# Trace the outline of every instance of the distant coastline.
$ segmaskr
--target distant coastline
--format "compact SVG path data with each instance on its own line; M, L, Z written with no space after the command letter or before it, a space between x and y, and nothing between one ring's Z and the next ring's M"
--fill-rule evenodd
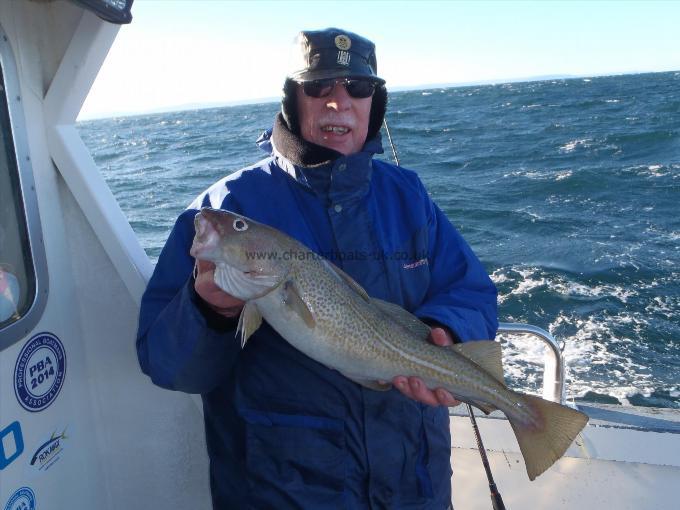
M679 70L627 72L598 75L569 75L565 74L553 75L542 75L526 77L492 79L450 83L436 83L407 86L397 86L388 88L390 92L425 91L434 89L451 88L458 88L472 86L497 85L512 83L519 83L536 82L556 80L587 79L616 76L649 75L680 72ZM131 117L175 112L228 107L252 104L266 104L280 101L280 97L276 96L220 102L188 103L141 111L113 112L104 113L78 118L78 122L84 122L109 118L126 117Z

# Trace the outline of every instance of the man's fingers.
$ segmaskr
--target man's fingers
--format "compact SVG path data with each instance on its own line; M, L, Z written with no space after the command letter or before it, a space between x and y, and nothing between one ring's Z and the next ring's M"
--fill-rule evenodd
M440 346L446 346L453 345L453 339L449 333L445 329L437 327L433 327L431 330L429 340L434 344Z
M215 269L215 264L212 262L205 260L201 260L197 259L195 263L195 267L197 271L198 274Z
M202 260L197 260L194 270L194 287L198 295L216 312L227 317L233 317L238 316L244 304L244 302L226 293L215 284L214 280L215 264L211 262Z
M440 405L443 405L449 407L454 407L462 403L454 397L451 393L447 391L442 388L437 388L435 392L437 399Z
M452 394L443 388L438 388L434 391L427 388L421 379L417 377L410 377L398 376L393 379L394 386L406 396L425 404L433 406L443 405L448 407L457 406L460 402L454 398Z
M440 405L436 397L432 391L430 391L420 379L415 377L411 377L407 379L414 399L419 401L428 405L435 406Z

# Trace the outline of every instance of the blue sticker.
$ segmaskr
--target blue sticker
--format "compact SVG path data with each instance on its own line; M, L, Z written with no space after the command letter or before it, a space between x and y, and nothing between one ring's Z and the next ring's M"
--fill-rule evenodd
M24 445L22 433L20 425L18 421L15 421L0 431L0 471L4 469L18 457L20 456L24 449ZM5 451L5 445L9 446L10 442L5 439L10 437L11 435L14 446L13 450Z
M31 412L42 411L52 403L59 393L63 385L66 367L66 360L64 348L60 340L54 335L50 333L41 333L36 335L25 344L20 353L15 366L14 377L15 394L22 407Z
M28 487L22 487L15 491L5 505L4 510L35 510L36 506L34 492Z

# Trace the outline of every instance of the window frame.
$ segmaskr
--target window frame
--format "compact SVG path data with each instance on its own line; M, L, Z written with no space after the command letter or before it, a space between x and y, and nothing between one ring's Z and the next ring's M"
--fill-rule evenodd
M49 282L46 257L32 167L27 138L26 124L22 104L16 63L9 40L1 25L0 27L0 84L5 88L6 105L0 105L0 108L5 108L10 131L7 137L7 151L9 172L15 172L19 188L19 195L13 198L21 202L28 243L29 260L24 261L26 265L31 267L34 276L33 295L28 297L28 304L25 314L0 329L0 353L29 334L41 318L45 308L49 291Z

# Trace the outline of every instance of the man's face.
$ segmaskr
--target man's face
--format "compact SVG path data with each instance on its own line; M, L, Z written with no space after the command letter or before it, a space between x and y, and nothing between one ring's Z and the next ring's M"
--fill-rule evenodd
M372 97L364 98L352 98L348 94L343 84L337 83L328 96L317 98L307 96L298 83L297 90L298 114L301 135L305 140L337 151L345 155L355 154L361 150L366 140L370 116Z

